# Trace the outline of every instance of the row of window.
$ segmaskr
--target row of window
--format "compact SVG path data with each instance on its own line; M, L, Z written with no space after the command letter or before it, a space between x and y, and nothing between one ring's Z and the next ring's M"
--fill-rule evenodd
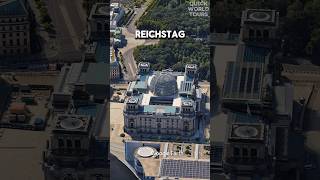
M264 31L260 30L256 30L250 29L249 32L249 36L252 37L260 38L264 37L262 38L267 39L269 38L269 31L267 30L262 30Z
M137 108L133 105L128 105L128 107L127 105L128 109L135 109Z
M26 48L22 48L24 49L15 49L17 50L11 49L10 50L4 49L2 50L2 54L5 55L12 54L10 55L15 54L19 54L24 53L24 54L28 53L28 49Z
M151 134L154 132L152 130L148 128L145 128L138 131L140 133L146 133ZM175 130L166 130L166 132L165 130L166 134L173 134L174 135L179 134L179 132ZM159 130L155 131L159 134L161 134L161 130Z
M193 112L193 109L191 108L184 108L183 107L182 112L185 113Z
M159 123L163 122L167 125L169 125L170 123L170 119L165 119L157 118L155 122ZM149 124L147 123L151 124L152 119L151 118L147 119L149 118L142 119L144 118L140 118L140 123L141 125L144 120L144 125ZM178 124L178 119L171 119L171 124L173 124L171 125ZM134 119L130 119L129 122L130 123L134 123ZM184 124L189 124L189 122L184 122ZM176 121L176 123L173 122Z
M63 139L58 139L58 147L61 148L66 148L64 147L71 148L81 148L81 141L79 140L74 140L74 144L73 145L73 141L69 139L66 140L66 141Z
M18 31L21 30L26 30L27 29L27 25L17 25L15 26L1 26L0 29L2 31L9 31L7 30L11 31L16 30Z
M22 22L27 20L27 18L10 18L6 19L1 19L0 22L3 23L10 22L8 23L17 22Z
M148 124L146 120L144 124L145 125L141 125L142 128L142 126L145 128L152 128L151 123L150 121ZM169 123L165 123L165 126L168 128L179 128L176 126L175 125L172 121L171 126L169 126ZM134 128L134 122L130 122L130 128ZM184 123L184 127L188 127L186 128L189 129L189 123ZM160 127L161 129L161 125L159 122L157 125L158 130Z
M249 150L250 152L250 157L255 158L258 156L258 150L254 148L248 149L249 148L244 148L234 147L233 149L233 153L234 157L249 157Z
M3 33L2 36L3 40L4 39L8 37L13 37L13 35L16 35L16 37L25 36L28 34L25 32L17 32L15 33Z
M14 42L11 38L8 42L10 43L7 43L7 41L2 41L2 46L5 47L9 45L10 46L17 46L24 45L24 46L28 45L28 43L27 39L25 39L23 40L23 44L22 44L20 39L16 39L15 44Z

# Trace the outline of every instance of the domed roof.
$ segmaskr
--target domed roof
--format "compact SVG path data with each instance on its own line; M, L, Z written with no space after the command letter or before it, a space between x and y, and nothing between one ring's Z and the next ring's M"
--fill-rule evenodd
M160 96L173 96L177 94L178 90L175 76L170 72L163 71L155 75L152 79L150 83L150 89L155 95Z

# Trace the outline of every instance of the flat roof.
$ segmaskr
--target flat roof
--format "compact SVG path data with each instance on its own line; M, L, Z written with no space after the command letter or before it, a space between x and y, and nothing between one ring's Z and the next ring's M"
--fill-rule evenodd
M264 9L248 9L244 11L243 12L242 23L245 24L250 24L252 23L259 24L276 25L278 18L279 15L276 10Z
M86 84L92 84L107 85L107 80L108 82L107 75L108 77L107 63L90 63L87 71L85 80Z
M174 114L178 112L178 108L177 107L169 106L153 105L146 105L144 106L143 107L143 112L146 113L163 113Z
M211 119L211 123L210 127L212 127L211 136L212 134L212 141L215 142L225 142L226 138L227 131L228 125L228 115L224 113L220 113L213 117L212 121Z

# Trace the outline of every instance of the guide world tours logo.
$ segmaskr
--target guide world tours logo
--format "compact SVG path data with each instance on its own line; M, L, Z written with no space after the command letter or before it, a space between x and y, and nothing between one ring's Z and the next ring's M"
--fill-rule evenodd
M197 17L208 17L209 15L209 1L207 0L187 0L188 11L190 16Z

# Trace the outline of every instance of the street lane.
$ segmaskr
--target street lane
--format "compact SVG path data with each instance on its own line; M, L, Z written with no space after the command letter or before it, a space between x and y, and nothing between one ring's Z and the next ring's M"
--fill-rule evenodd
M58 59L65 61L77 61L81 60L81 53L79 49L81 40L83 39L83 36L86 26L85 27L86 22L82 20L84 19L79 11L75 6L77 3L81 3L81 1L71 0L66 1L64 0L45 0L48 8L48 12L52 20L53 25L56 32L55 38L53 40L56 47L58 51Z

